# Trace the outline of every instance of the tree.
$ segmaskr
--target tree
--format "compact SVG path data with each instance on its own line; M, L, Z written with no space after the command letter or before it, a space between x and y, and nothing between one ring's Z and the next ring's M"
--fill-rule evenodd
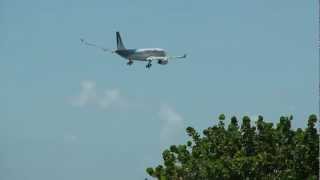
M243 179L319 179L319 135L316 128L317 115L310 115L308 121L307 126L304 130L300 128L294 131L291 127L292 116L288 117L282 116L276 126L270 123L264 121L262 116L259 116L253 127L249 116L243 116L241 126L238 125L238 121L236 117L232 117L226 129L225 125L225 115L219 115L219 123L204 130L202 136L192 127L186 128L186 132L192 138L184 145L173 145L162 153L164 163L154 168L147 168L146 170L149 175L160 180L182 180Z

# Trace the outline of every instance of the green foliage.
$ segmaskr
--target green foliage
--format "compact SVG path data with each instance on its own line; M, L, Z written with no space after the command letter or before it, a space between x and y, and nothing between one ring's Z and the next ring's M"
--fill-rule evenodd
M219 117L219 124L203 130L203 137L192 127L186 128L186 132L192 138L184 145L173 145L162 153L164 164L160 165L155 168L147 168L146 171L151 176L161 180L189 180L236 179L319 179L319 135L316 128L317 116L310 114L306 129L291 130L291 126L292 116L288 117L280 117L279 123L274 127L272 123L265 122L262 116L259 116L253 127L249 117L244 115L240 128L236 117L232 117L229 124L226 129L224 122L226 116L222 113Z

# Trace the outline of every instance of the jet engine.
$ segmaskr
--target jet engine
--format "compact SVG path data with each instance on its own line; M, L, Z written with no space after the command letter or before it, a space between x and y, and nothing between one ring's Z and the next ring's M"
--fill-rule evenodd
M168 63L168 60L158 60L158 64L165 65Z

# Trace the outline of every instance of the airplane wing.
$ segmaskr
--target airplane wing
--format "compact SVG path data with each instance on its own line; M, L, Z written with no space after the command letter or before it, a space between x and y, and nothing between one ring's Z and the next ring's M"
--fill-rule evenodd
M152 56L149 57L145 60L152 61L157 60L168 61L170 59L182 59L187 57L187 55L185 54L181 56L166 56L162 57Z
M105 52L109 52L113 53L115 52L111 49L105 48L101 46L91 43L82 38L80 38L81 43L85 44L83 45L94 47L100 49Z
M167 58L172 59L183 59L187 57L187 54L185 54L181 56L170 56Z
M159 64L164 65L168 64L170 58L171 59L182 59L187 57L187 55L185 54L181 56L165 56L163 57L151 56L145 59L150 62L148 63L149 64L145 67L150 68L151 64L151 61L157 61L158 63Z

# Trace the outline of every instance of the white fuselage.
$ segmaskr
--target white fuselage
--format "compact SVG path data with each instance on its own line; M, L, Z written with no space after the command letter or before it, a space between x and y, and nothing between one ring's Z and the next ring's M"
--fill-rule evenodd
M122 57L130 60L134 60L147 61L151 56L151 58L153 57L157 58L166 57L167 55L164 49L156 48L146 48L142 49L128 49L116 50L115 52Z

